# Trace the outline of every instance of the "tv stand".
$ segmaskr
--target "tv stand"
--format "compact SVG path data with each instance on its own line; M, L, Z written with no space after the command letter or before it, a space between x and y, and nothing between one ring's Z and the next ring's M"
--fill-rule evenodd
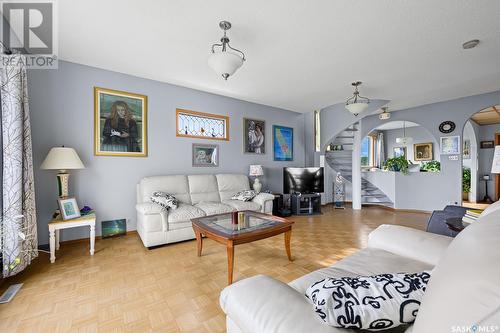
M317 193L305 194L296 193L291 195L291 206L292 214L297 215L306 215L321 214L321 194Z

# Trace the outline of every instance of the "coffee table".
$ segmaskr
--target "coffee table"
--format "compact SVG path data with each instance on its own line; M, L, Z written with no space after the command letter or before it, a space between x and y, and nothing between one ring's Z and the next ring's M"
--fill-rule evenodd
M289 260L292 262L290 245L292 226L294 222L283 218L266 214L250 211L243 211L244 215L243 223L233 224L232 221L231 213L214 215L192 219L192 226L196 237L197 243L198 256L201 256L202 250L202 237L205 236L220 243L225 244L227 248L228 270L228 284L232 284L233 280L234 254L234 246L255 241L284 233L286 252Z

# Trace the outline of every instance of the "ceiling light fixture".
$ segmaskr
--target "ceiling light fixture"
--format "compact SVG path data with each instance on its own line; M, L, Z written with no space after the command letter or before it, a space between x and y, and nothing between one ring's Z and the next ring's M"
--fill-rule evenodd
M405 121L403 121L403 137L397 137L396 139L396 143L401 144L405 146L409 144L413 141L413 138L411 137L407 137L406 134L406 130Z
M379 114L379 119L382 120L386 120L390 119L391 116L388 110L388 107L384 107L382 108L383 112Z
M370 101L367 97L363 97L359 94L358 87L363 83L359 81L357 81L352 83L352 84L355 88L353 95L353 96L346 100L346 109L350 112L355 116L356 116L366 110Z
M471 49L476 47L480 42L478 39L474 39L463 43L462 45L463 49Z
M230 46L229 44L230 40L227 36L227 32L231 27L231 23L227 21L221 21L218 26L225 32L221 39L221 43L216 43L212 45L211 50L212 53L208 60L208 64L212 69L226 80L238 70L246 59L243 52ZM220 48L220 50L216 52L216 48Z

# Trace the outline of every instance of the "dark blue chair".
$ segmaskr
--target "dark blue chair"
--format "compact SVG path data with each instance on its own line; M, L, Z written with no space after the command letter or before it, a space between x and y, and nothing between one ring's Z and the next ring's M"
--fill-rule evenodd
M446 219L451 218L462 218L465 214L468 208L460 206L448 205L442 210L438 210L433 212L428 222L426 231L447 236L454 237L459 233L448 228L446 224Z

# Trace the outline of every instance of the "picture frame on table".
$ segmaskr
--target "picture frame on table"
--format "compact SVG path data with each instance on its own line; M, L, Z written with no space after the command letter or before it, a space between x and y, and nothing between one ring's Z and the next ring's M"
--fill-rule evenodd
M76 198L72 197L69 197L65 198L59 198L58 200L58 204L61 216L63 220L68 220L80 217L81 215L76 199Z

